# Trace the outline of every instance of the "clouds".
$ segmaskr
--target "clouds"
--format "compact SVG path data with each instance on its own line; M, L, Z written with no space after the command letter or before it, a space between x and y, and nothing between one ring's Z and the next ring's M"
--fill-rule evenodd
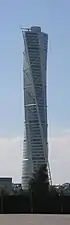
M59 183L70 182L70 132L68 131L69 132L65 132L60 135L52 137L49 138L49 158L52 174L53 183ZM12 176L14 182L19 182L21 181L22 165L22 150L23 136L18 136L20 137L9 137L11 138L6 137L0 138L0 176Z
M13 180L13 181L18 182L21 180L21 175L22 159L22 137L14 137L8 138L8 137L6 138L2 137L4 138L0 138L0 176L12 176Z
M49 144L50 148L49 158L51 167L53 182L53 183L57 183L57 184L59 183L70 182L70 132L66 132L68 131L65 132L60 135L56 137L51 137L50 140Z

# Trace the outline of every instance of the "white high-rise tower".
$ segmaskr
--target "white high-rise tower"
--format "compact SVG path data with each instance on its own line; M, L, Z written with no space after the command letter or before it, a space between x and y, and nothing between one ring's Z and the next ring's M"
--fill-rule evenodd
M48 151L47 130L47 108L46 87L46 81L47 61L47 55L48 39L48 35L45 33L41 32L41 28L39 27L34 26L29 29L25 30L22 30L24 42L24 60L23 73L24 93L24 100L25 120L25 133L23 151L22 182L22 187L25 189L27 186L28 181L30 178L33 172L40 166L45 163L47 164L48 162Z

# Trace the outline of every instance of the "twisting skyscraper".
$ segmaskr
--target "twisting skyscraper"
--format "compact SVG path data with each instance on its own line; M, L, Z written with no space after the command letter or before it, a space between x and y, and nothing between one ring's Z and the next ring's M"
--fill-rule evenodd
M48 35L45 33L41 32L41 28L34 26L36 27L32 27L29 29L22 31L23 35L24 43L24 63L23 70L24 96L24 100L25 120L25 133L23 151L23 158L22 179L22 188L26 188L29 179L34 171L41 165L48 162L48 152L47 131L47 109L46 88L46 80L47 60L47 55L48 39Z

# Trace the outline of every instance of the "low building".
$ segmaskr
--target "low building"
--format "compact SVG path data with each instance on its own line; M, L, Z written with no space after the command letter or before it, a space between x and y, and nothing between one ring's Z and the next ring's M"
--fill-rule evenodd
M0 177L0 189L3 189L1 188L5 189L5 190L9 195L12 191L12 178L10 177Z

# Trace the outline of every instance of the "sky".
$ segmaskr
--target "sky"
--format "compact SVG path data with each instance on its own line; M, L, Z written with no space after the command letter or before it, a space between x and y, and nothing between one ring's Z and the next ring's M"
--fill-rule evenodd
M69 99L70 95L70 0L42 0L44 1L36 0L11 0L0 0L0 176L12 176L14 182L21 182L22 152L22 143L24 135L24 117L22 83L23 56L23 43L21 31L20 27L30 27L36 25L41 26L42 31L48 33L48 38L49 40L48 47L47 78L48 96L48 118L49 130L48 134L49 144L49 159L52 176L53 183L59 183L70 182L70 117L70 103Z

